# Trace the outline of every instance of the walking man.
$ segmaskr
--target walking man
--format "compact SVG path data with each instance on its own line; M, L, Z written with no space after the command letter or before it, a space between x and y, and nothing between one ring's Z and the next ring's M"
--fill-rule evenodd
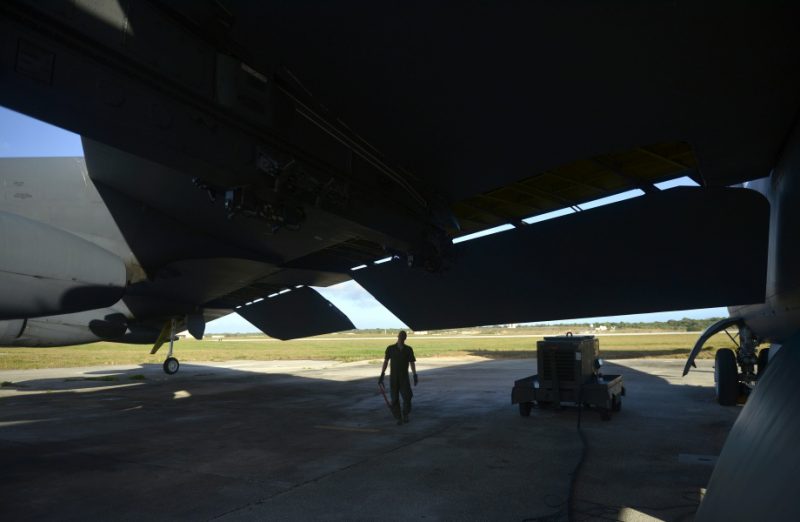
M383 386L385 372L391 360L390 388L392 411L398 425L409 422L408 416L411 410L411 400L413 395L409 378L408 369L410 365L412 372L414 385L418 385L418 378L415 365L416 361L412 347L405 344L407 335L405 331L399 331L397 343L386 347L384 362L378 382ZM403 404L401 417L400 396L402 396Z

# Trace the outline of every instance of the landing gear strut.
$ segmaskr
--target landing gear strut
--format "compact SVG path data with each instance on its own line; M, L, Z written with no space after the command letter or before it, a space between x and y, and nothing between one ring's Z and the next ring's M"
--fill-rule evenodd
M719 349L716 354L714 371L715 383L718 401L722 405L734 405L745 401L755 386L757 381L762 377L767 366L769 357L769 348L764 348L758 351L759 340L741 317L731 316L720 320L706 328L697 340L690 353L683 370L684 377L689 371L690 367L696 367L695 359L700 353L705 343L715 335L724 332L733 342L736 346L736 350L726 349ZM735 325L738 329L738 335L732 336L727 330Z
M177 358L173 357L173 348L176 326L176 322L174 318L171 321L171 328L169 342L169 347L167 357L163 364L163 370L166 374L171 375L177 373L180 367L180 364Z

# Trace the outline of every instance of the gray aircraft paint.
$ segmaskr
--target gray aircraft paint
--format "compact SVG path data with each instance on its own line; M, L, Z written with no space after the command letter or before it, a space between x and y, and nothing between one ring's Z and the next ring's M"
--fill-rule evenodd
M127 282L125 265L119 257L75 235L42 223L6 212L0 212L0 249L4 253L0 257L0 287L4 288L0 296L0 319L16 319L48 315L55 313L85 310L112 304L122 296Z
M730 308L730 315L742 318L758 337L765 341L781 343L800 330L800 245L796 235L800 229L800 136L800 123L789 137L785 148L771 176L746 185L765 194L771 203L769 254L766 288L766 301L762 304ZM748 238L744 236L740 248L748 248Z

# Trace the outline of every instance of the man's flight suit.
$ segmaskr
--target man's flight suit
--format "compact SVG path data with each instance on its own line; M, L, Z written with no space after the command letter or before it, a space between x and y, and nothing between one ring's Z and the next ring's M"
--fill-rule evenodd
M390 360L390 392L393 416L397 419L401 418L401 414L399 398L402 394L403 404L402 414L405 419L411 411L411 400L413 395L410 382L408 369L410 363L416 361L412 347L404 344L401 348L396 343L387 347L384 358Z

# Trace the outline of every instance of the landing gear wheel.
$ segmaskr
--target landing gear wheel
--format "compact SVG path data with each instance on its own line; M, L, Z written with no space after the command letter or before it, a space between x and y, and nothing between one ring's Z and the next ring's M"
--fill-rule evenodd
M716 354L715 359L715 384L719 405L730 406L736 405L739 392L738 369L735 355L731 349L719 349Z
M519 405L520 416L526 417L530 416L531 411L532 407L532 403L530 402L522 402Z
M172 357L168 357L163 364L163 370L166 374L171 375L177 373L180 367L180 363L176 358Z
M770 348L763 348L758 352L757 359L757 376L760 378L763 374L768 364Z

